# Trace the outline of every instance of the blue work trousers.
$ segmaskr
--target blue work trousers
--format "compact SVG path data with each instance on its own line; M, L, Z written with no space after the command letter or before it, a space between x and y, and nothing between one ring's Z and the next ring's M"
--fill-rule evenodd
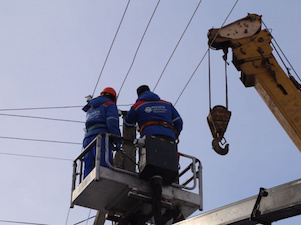
M89 151L84 157L84 178L91 172L95 165L96 151L96 142ZM100 166L107 167L109 167L108 166L105 160L106 149L105 148L105 136L103 136L101 142L101 151ZM84 148L89 145L90 142L98 136L96 135L91 135L93 136L86 137L83 142L83 146ZM112 166L113 163L112 148L112 144L110 141L109 146L109 161Z

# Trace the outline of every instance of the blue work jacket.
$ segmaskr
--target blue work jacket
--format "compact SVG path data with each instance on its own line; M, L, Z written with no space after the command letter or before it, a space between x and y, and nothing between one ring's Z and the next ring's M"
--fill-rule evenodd
M99 96L89 101L87 105L83 107L83 111L87 112L86 117L86 125L87 133L85 134L85 138L90 136L99 134L100 133L111 133L119 136L121 135L119 127L119 118L118 111L116 105L113 101L106 97L102 96ZM122 142L120 141L122 140L118 141L116 142Z
M138 98L136 102L131 108L124 120L124 125L128 127L133 127L137 122L140 129L143 128L142 131L140 130L141 137L147 134L150 135L161 135L168 136L176 140L181 132L183 125L182 119L177 111L171 103L161 100L159 96L154 93L150 91L146 91ZM165 122L170 126L164 126L155 123L158 122ZM148 123L150 125L143 126Z

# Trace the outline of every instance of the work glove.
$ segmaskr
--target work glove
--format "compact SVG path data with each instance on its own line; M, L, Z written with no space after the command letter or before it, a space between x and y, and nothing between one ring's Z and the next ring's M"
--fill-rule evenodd
M117 151L121 149L121 143L115 143L115 146L117 147L115 147Z
M89 103L92 99L93 97L90 95L89 95L84 98L86 98L86 102Z

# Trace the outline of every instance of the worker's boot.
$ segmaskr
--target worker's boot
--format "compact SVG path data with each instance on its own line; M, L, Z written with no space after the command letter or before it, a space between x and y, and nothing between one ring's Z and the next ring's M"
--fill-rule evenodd
M176 208L172 209L173 224L174 223L176 223L181 221L185 219L179 208Z
M161 210L162 189L162 182L163 180L161 176L153 176L150 180L151 193L152 199L152 207L154 215L155 223L157 225L163 225L162 221Z
M165 211L165 212L162 216L162 223L165 224L170 220L173 219L172 222L173 224L181 221L185 219L180 210L177 206L176 208L170 209Z

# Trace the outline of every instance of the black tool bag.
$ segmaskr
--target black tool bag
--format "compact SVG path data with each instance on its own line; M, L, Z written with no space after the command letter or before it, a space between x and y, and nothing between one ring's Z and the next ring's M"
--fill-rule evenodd
M177 144L172 140L168 140L163 137L159 137L150 135L146 135L145 145L142 149L141 147L139 153L140 160L139 158L139 171L140 169L139 177L142 179L148 180L152 177L158 175L163 178L163 184L168 185L176 181L178 174L178 155Z

